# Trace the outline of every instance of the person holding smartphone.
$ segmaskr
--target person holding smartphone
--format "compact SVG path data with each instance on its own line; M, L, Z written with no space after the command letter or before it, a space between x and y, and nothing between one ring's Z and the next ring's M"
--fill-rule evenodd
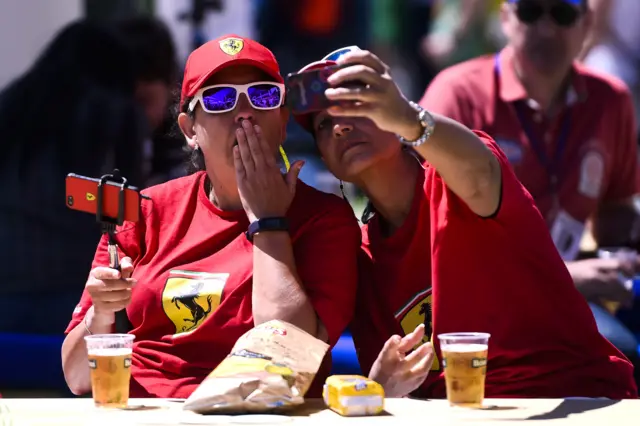
M268 49L251 39L229 35L210 41L191 53L185 67L178 124L192 150L196 173L145 190L140 221L118 227L116 237L122 258L120 271L108 267L107 237L100 240L84 291L72 317L62 349L62 365L68 385L75 394L90 393L91 385L84 336L114 332L115 312L126 309L135 337L132 360L131 397L186 398L227 355L238 338L256 325L274 319L285 320L333 346L353 316L357 281L357 254L361 236L351 208L335 196L320 192L296 180L303 163L296 162L284 176L275 158L284 140L289 111L283 107L284 85L276 59ZM316 381L323 384L327 371L320 370Z
M632 365L613 345L600 335L588 305L576 289L533 200L516 177L503 152L487 133L471 130L456 121L428 111L405 98L390 75L390 69L371 52L347 47L303 68L301 72L341 65L327 80L331 87L323 93L334 105L319 111L297 111L296 120L313 134L326 166L339 179L356 184L368 197L370 204L363 218L363 251L356 313L350 326L363 372L382 384L388 397L411 395L438 399L446 396L441 352L436 335L451 332L490 332L486 387L486 397L586 397L637 398Z

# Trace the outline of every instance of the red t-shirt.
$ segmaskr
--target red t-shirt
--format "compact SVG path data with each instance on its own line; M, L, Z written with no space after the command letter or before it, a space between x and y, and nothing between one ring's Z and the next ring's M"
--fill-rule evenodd
M425 322L429 334L425 341L432 336L437 356L429 376L417 394L424 397L441 398L446 397L438 334L452 332L487 332L491 334L486 384L486 397L565 397L572 396L624 398L637 397L637 391L632 377L633 367L619 351L600 335L588 305L576 289L566 268L554 246L544 222L531 197L516 178L504 154L485 133L478 134L497 157L502 169L502 195L498 212L492 218L482 218L473 213L464 202L449 190L434 169L427 164L417 182L411 211L400 228L388 239L380 235L378 214L363 229L364 238L360 287L352 331L363 371L367 373L387 338L395 334L404 335Z
M572 218L582 224L597 211L600 204L628 199L638 190L637 144L634 111L631 95L623 82L613 77L597 73L576 62L572 68L571 83L562 110L552 118L547 117L528 96L513 67L514 50L508 46L498 55L483 56L454 66L441 72L428 87L420 103L424 108L451 118L473 129L481 130L491 135L506 155L520 180L533 197L550 229L555 219L555 210L562 209ZM557 176L557 190L553 190L551 178ZM557 193L559 207L555 202L553 191Z
M121 253L132 258L134 267L133 277L138 280L127 311L136 337L133 351L131 397L187 397L230 351L236 340L253 326L251 291L253 266L253 247L244 234L249 224L244 211L222 211L209 201L204 189L205 173L201 172L153 187L145 191L152 201L143 201L141 219L137 224L125 223L118 231L117 237ZM316 190L298 181L296 195L288 213L291 236L298 274L320 319L327 329L331 346L335 344L353 316L357 281L357 254L361 238L357 222L349 205L337 197ZM91 304L90 295L85 291L68 327L67 333L81 322ZM108 265L106 241L103 237L96 252L93 267ZM329 371L320 371L316 381L323 382Z

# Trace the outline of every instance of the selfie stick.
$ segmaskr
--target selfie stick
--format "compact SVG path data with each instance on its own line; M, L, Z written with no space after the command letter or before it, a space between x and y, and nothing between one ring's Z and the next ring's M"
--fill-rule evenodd
M121 270L118 254L117 242L115 236L116 226L120 226L124 223L125 211L125 192L128 186L127 178L122 177L119 170L115 169L112 174L106 174L101 177L97 189L97 194L96 198L97 204L96 221L101 224L102 233L107 234L108 242L108 251L110 263L110 267L119 271ZM103 215L104 196L103 192L104 188L108 181L120 183L120 190L118 196L118 216L114 219ZM116 333L128 333L132 328L125 309L115 313L115 329Z

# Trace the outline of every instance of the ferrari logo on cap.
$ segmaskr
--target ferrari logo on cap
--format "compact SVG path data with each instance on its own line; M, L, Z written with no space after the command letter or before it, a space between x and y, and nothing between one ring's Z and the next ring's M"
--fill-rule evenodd
M220 41L219 44L222 51L228 55L232 56L237 54L243 49L244 45L244 40L237 38L227 38Z

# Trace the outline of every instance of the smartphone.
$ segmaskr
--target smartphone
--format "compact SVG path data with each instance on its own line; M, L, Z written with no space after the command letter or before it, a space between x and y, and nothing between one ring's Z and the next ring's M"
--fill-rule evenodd
M343 67L343 65L333 65L324 68L307 71L300 73L291 73L287 75L286 90L286 94L287 104L291 111L297 114L304 114L324 110L335 103L326 98L324 91L331 86L327 81L328 77Z
M88 213L97 214L98 207L97 202L98 186L100 179L91 178L71 173L66 176L66 205L71 209ZM118 220L119 204L119 198L121 183L108 181L103 187L103 205L102 212L104 219L115 222ZM137 222L140 217L140 211L141 195L138 188L129 185L125 190L124 215L124 221Z

